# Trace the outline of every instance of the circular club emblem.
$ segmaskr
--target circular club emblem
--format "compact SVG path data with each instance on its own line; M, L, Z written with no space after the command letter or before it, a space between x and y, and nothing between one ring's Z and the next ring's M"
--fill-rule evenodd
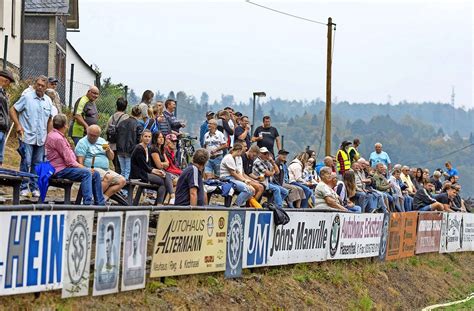
M384 219L382 233L380 249L379 254L380 259L384 259L385 257L386 252L387 248L387 241L388 233L389 221L390 217L389 214L385 214L387 215L384 215Z
M236 213L231 220L229 227L229 233L227 237L227 247L228 261L231 271L235 270L237 269L241 259L244 232L243 231L243 226L241 217Z
M89 235L87 227L87 224L80 219L76 219L71 228L71 231L68 243L66 247L67 255L67 268L68 274L72 284L77 284L83 279L86 268L86 264L88 256Z
M339 242L340 234L340 215L336 214L333 221L331 230L330 247L330 256L333 257L336 255Z
M224 217L220 217L218 223L219 229L221 230L223 229L225 225L225 221Z
M207 233L209 237L211 237L213 233L214 227L214 221L212 216L209 216L207 222Z

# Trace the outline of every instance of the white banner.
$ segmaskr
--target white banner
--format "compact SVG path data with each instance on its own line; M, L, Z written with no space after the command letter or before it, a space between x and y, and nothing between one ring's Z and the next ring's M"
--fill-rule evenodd
M145 288L145 279L146 265L148 232L149 216L149 211L131 211L126 213L126 217L124 227L123 260L121 291L131 290Z
M441 233L440 249L440 253L455 252L474 250L474 215L467 213L445 213L444 215Z
M272 242L269 246L268 259L268 265L283 265L297 263L320 261L326 260L327 254L327 248L329 240L329 235L331 227L332 213L296 212L288 212L291 221L285 225L280 225L275 227Z
M62 265L65 231L64 232L67 212L54 211L43 211L41 212L4 212L0 214L0 295L6 295L37 292L62 288Z
M330 232L328 252L328 259L344 259L370 257L374 257L379 255L380 244L382 235L384 218L384 214L363 214L341 213L339 214L333 214L333 218Z
M104 213L98 213L96 236L96 250L95 254L96 258L95 262L94 279L93 296L103 295L118 292L118 283L121 260L120 259L123 212L106 212Z
M268 265L268 251L272 242L274 229L273 216L273 212L255 212L247 212L245 218L245 227L243 261L243 268L259 267Z
M69 211L67 215L65 234L65 250L63 256L63 281L62 298L84 296L88 295L89 288L90 268L91 252L94 212L95 211Z
M463 250L468 251L474 251L474 214L470 213L466 213L464 214L463 215L464 222L463 229L464 227L463 234Z

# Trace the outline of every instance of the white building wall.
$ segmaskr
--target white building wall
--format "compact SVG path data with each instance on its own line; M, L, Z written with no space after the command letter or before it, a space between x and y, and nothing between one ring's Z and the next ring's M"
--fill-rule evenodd
M4 50L5 35L8 35L8 48L7 61L18 67L20 66L21 42L21 8L22 0L0 0L0 59L3 60ZM14 25L12 25L12 19L14 19Z

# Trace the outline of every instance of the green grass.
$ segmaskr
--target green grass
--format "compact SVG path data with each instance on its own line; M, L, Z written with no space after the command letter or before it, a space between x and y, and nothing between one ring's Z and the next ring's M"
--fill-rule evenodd
M471 298L469 301L462 303L445 307L434 309L437 310L449 311L462 310L474 310L474 298Z

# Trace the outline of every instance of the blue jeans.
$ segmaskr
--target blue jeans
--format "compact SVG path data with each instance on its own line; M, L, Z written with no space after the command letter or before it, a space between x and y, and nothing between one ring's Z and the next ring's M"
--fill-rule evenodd
M419 209L418 211L420 212L425 211L431 211L432 209L431 210L431 205L428 205L424 207Z
M72 141L73 140L75 146L77 146L77 145L79 141L82 137L72 137Z
M301 183L297 182L292 182L291 184L299 187L302 188L305 194L305 199L301 201L301 208L308 208L308 204L309 198L313 196L313 191L307 186ZM315 202L316 201L313 201L313 205Z
M360 206L356 205L352 206L354 207L348 207L346 206L347 209L351 212L356 213L360 213L362 212L362 208Z
M406 212L409 212L413 210L413 198L408 195L405 195L404 198L404 208Z
M81 182L81 188L83 199L83 204L86 205L105 205L105 200L103 196L102 189L101 179L100 174L96 171L91 175L91 169L85 168L66 168L55 174L59 178L69 179L75 181Z
M375 203L370 203L365 211L365 212L369 213L373 213L377 210L381 210L383 213L387 213L388 209L386 205L384 200L384 196L381 193L373 191L375 192L370 192L366 194L368 194L370 199L368 199Z
M4 154L4 149L6 134L5 132L0 132L0 164L4 163L3 162Z
M243 182L237 180L233 177L228 177L227 180L231 182L234 186L237 192L239 192L235 204L241 207L244 207L246 203L253 195L252 189Z
M221 155L213 159L209 159L206 164L205 169L205 173L212 173L216 176L218 177L220 174L220 165L223 158L223 156Z
M289 192L288 190L276 184L270 183L269 182L267 190L268 189L273 194L273 198L274 202L277 207L282 208L283 206L283 201L287 196Z
M119 155L118 158L120 165L121 171L121 175L127 180L129 179L131 164L131 157Z
M25 157L20 165L20 171L34 174L36 175L35 169L36 165L43 161L44 155L44 146L31 145L21 142L25 149ZM38 189L37 178L30 178L29 181L22 182L20 189L23 190L29 189L32 192Z

